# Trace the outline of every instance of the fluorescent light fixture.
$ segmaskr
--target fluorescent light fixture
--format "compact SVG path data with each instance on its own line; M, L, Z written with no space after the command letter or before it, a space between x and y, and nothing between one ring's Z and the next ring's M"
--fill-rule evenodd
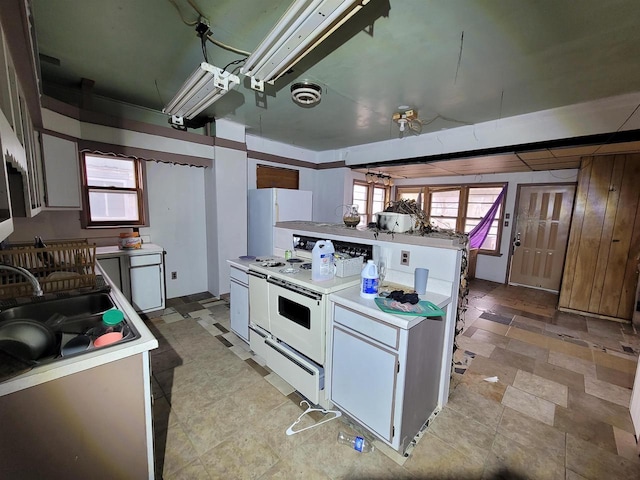
M163 109L163 113L174 116L190 119L211 105L239 83L239 78L231 73L227 72L205 62L202 62L181 87L178 92L168 105Z
M323 41L340 26L370 1L368 0L295 0L264 40L248 58L242 68L241 73L252 78L252 87L258 89L263 82L273 82L289 70L300 60Z

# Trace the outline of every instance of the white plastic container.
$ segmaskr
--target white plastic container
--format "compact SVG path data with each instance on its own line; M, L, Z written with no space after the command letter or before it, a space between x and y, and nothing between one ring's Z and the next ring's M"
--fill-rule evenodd
M329 240L320 240L316 242L312 251L312 281L324 281L333 279L335 275L334 254L334 248L332 242Z
M373 299L377 297L378 291L379 277L376 264L372 260L368 260L361 272L361 282L360 297L368 299Z

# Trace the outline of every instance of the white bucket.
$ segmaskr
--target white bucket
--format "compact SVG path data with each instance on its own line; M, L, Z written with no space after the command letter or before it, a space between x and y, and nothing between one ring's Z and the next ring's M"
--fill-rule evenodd
M312 281L324 281L333 279L335 275L334 254L334 248L332 242L329 240L320 240L316 242L312 251Z

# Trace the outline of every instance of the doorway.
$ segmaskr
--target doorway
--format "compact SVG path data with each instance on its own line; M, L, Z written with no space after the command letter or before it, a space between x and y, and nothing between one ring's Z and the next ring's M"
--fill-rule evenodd
M575 184L555 184L551 185L527 185L518 187L514 236L511 249L511 257L508 284L517 285L541 289L553 292L559 292L567 246L574 198L576 188Z

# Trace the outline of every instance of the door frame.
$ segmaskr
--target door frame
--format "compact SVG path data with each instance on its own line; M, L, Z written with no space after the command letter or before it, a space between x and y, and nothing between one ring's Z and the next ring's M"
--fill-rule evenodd
M521 188L536 187L569 186L574 186L575 188L573 202L571 208L569 226L569 232L570 234L572 225L576 199L578 182L561 182L527 183L517 184L516 193L516 197L514 205L511 228L510 232L511 236L509 244L509 248L507 262L507 266L504 285L510 285L509 281L511 272L512 262L512 258L514 253L513 236L516 229L519 213L519 205L521 193ZM562 281L566 260L566 251L561 273L561 280L558 292L551 290L532 286L522 285L518 285L525 288L529 288L546 291L559 294L562 286ZM568 244L568 237L567 239L567 246Z

